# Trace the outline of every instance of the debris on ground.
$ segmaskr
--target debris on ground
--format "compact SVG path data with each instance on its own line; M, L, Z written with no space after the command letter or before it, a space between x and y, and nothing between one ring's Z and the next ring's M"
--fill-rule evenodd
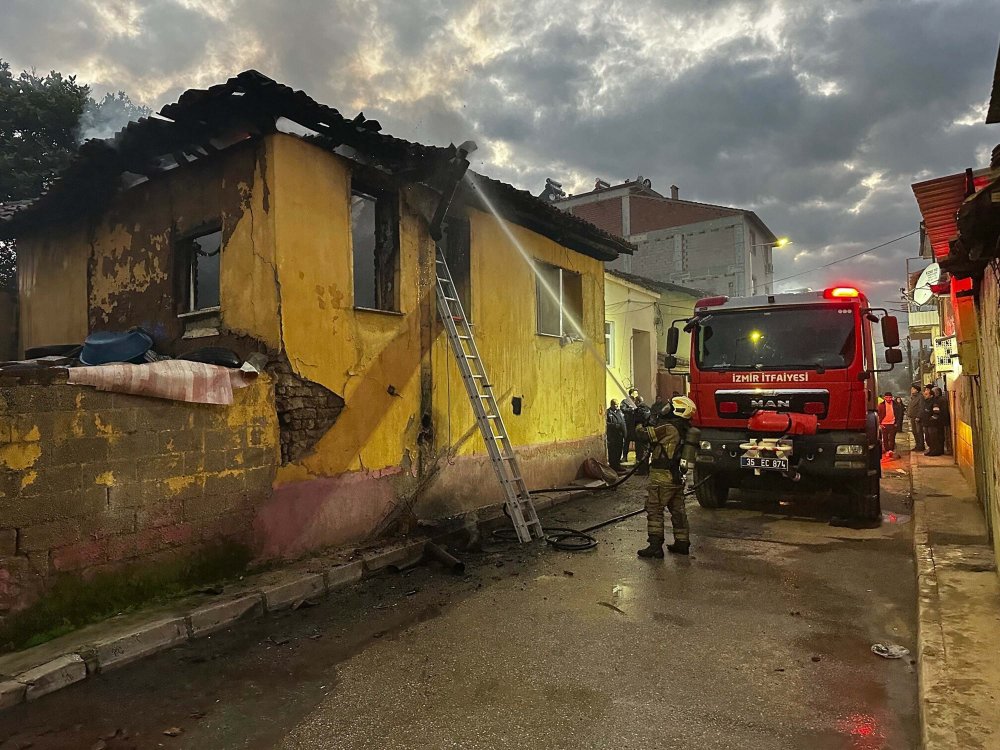
M269 636L267 640L271 643L275 645L284 645L290 642L291 638L287 636L281 635L276 636Z
M179 727L173 727L166 729L162 732L165 736L174 737L180 736L184 730Z
M563 570L563 575L568 577L572 577L575 575L573 571L567 570Z
M812 662L817 663L821 661L821 657L819 656L812 656L811 659Z
M298 599L292 606L291 609L296 610L303 608L307 608L317 606L319 602L317 600L308 598Z
M876 643L871 646L871 651L878 656L887 659L899 659L909 655L910 651L906 648L897 644L890 644Z
M605 607L610 609L623 615L626 615L626 612L618 607L608 602L600 601L599 600L598 604Z

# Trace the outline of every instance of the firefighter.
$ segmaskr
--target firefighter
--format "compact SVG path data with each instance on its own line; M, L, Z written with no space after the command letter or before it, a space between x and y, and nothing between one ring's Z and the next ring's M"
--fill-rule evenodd
M664 528L664 508L669 510L673 528L674 542L666 547L670 553L685 555L689 554L689 530L684 501L684 481L681 464L681 451L696 407L693 401L685 396L676 396L663 409L656 425L644 428L651 447L648 495L645 509L647 514L648 546L638 552L638 556L645 558L663 558Z

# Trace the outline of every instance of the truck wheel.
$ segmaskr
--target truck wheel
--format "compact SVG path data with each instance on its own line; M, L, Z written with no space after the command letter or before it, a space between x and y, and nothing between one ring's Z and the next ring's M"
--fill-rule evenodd
M851 487L850 498L850 508L852 516L861 520L872 521L881 519L880 494L880 482L877 474L858 481Z
M875 521L881 518L880 496L881 474L881 444L877 439L873 446L869 448L868 459L869 475L853 483L850 489L850 512L853 517L868 521Z
M694 474L696 499L701 507L715 509L724 506L728 496L729 488L722 479L710 475L704 476L697 469Z

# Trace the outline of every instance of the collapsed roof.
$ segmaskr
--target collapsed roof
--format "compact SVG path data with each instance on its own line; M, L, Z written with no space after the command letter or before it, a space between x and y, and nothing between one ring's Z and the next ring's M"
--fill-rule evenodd
M395 138L381 132L381 124L360 114L352 119L298 91L277 82L251 69L206 90L190 89L155 115L130 123L110 139L85 141L71 164L52 181L45 193L33 200L0 205L0 238L11 238L40 225L74 219L101 211L114 194L136 183L217 152L246 139L278 132L277 122L283 118L299 125L314 145L359 159L401 179L429 184L437 171L457 153L455 147L434 147ZM602 260L612 260L622 253L632 253L635 247L508 184L475 174L457 193L456 202L488 210L491 202L501 215L580 253Z

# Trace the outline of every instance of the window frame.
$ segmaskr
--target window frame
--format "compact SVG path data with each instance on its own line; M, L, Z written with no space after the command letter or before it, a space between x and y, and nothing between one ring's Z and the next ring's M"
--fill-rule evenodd
M352 305L354 310L396 315L402 314L400 297L401 253L399 192L393 189L385 188L352 174L348 202L348 232L350 239L352 290ZM354 196L360 196L374 200L375 243L373 247L375 307L358 304L358 292L356 276L357 268L354 243L354 226L351 206ZM380 275L385 272L381 263L388 260L390 264L391 280L387 280ZM385 249L385 243L389 244L387 253ZM391 298L386 302L385 297Z
M580 300L579 321L580 327L584 326L583 315L584 311L583 306L584 297L583 292L583 274L566 269L554 264L535 261L536 267L549 269L553 269L559 272L559 298L558 302L559 320L559 334L541 330L541 321L540 310L542 295L547 295L547 291L541 283L537 271L535 275L536 305L536 335L545 336L563 339L569 338L574 341L583 341L579 331L567 330L565 317L566 303L566 291L565 276L568 274L579 280L580 289Z
M605 320L605 333L604 333L606 352L606 366L612 368L616 366L615 348L616 344L616 330L615 321Z
M177 317L184 319L208 317L221 311L221 298L222 256L225 243L221 221L213 221L198 226L175 236L173 243L177 259L178 275ZM195 254L193 244L196 239L218 233L219 235L219 249L209 257L218 257L218 304L202 307L196 306L197 295Z

